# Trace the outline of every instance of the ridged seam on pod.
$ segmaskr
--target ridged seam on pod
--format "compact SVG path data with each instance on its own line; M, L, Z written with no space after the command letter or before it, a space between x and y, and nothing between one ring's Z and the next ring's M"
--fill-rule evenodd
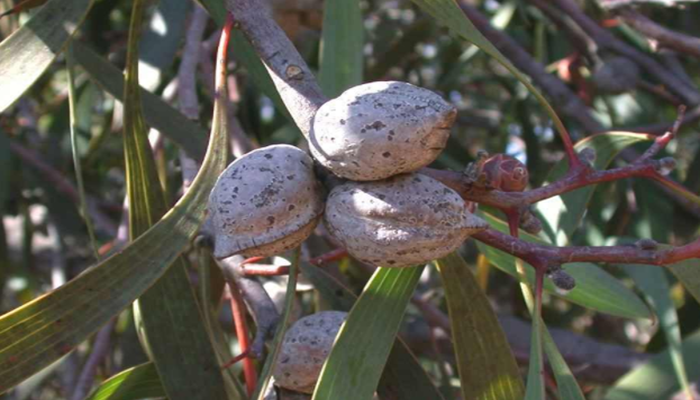
M442 257L455 250L470 235L486 229L488 224L468 211L464 201L457 193L440 182L424 175L413 173L395 176L386 180L373 182L348 182L333 189L327 199L324 220L329 232L344 245L350 254L361 261L378 266L400 267L426 263L434 259Z
M273 372L275 384L284 388L305 393L313 393L317 381L324 363L329 354L340 327L347 317L347 313L336 311L324 311L301 318L295 322L285 334Z
M324 209L323 190L313 172L313 161L305 152L293 146L285 145L273 145L253 151L231 163L219 177L209 199L209 207L215 238L214 256L220 258L240 253L251 256L271 256L297 246L309 236L319 221Z
M338 97L323 104L315 115L310 138L310 146L313 156L323 165L338 176L357 181L380 180L397 174L415 171L433 162L444 148L456 116L456 109L434 92L403 82L388 81L368 83L351 88Z

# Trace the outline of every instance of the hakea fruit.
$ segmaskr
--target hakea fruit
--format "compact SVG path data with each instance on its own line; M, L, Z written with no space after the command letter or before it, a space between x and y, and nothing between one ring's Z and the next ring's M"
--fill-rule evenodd
M434 92L403 82L388 81L368 83L354 87L322 105L315 115L309 141L312 154L317 161L337 176L356 181L369 181L385 179L394 175L415 171L426 166L436 159L445 147L456 116L456 109Z
M313 393L323 365L331 350L336 336L347 316L346 312L332 311L324 311L301 318L295 322L285 334L280 348L280 352L273 370L273 376L276 385L286 389L304 393Z
M468 236L488 228L486 222L469 212L463 199L454 191L435 179L416 173L395 176L386 180L373 182L348 182L334 188L327 199L324 221L331 235L341 242L351 255L361 261L377 266L400 267L423 264L444 256L458 248Z
M297 246L311 234L319 221L324 209L323 188L314 175L312 159L300 149L287 145L273 145L253 151L234 161L219 177L209 199L209 211L214 232L214 256L221 259L238 253L248 256L271 256Z

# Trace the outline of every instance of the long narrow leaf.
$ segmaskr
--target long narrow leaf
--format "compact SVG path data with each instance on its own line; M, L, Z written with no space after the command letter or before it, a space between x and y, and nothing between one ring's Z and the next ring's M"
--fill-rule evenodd
M443 396L433 383L414 355L401 338L397 338L393 346L377 390L382 398L386 397L399 400L428 399L441 400ZM321 297L331 305L334 310L349 311L357 300L357 296L322 269L303 262L300 265L301 271L313 284L315 289L320 293Z
M325 95L332 98L341 94L344 90L362 83L363 71L363 32L364 28L359 0L327 0L324 5L324 15L321 48L319 83Z
M437 261L437 265L440 272L445 290L452 330L452 339L454 343L458 369L460 375L462 395L464 399L485 400L505 400L510 399L519 400L523 398L524 389L519 370L507 340L487 297L480 287L465 261L455 252Z
M161 397L165 397L166 395L154 364L150 362L125 370L107 380L90 395L84 400L135 400Z
M93 0L51 0L25 24L0 44L0 112L4 111L18 99L43 73L63 49L82 22L93 4Z
M218 399L227 398L218 362L187 274L187 265L181 257L157 282L134 303L136 325L142 327L138 332L159 373L165 390L171 400ZM124 142L126 165L127 191L129 200L129 231L132 240L147 231L168 209L148 138L148 130L142 114L139 81L138 47L145 4L143 0L134 0L133 4L128 44L124 99ZM225 96L217 96L214 117L223 131L227 131L227 118L220 119L226 112ZM225 62L219 62L217 71L223 78L217 76L217 93L225 93ZM226 45L218 57L226 59ZM222 34L222 42L227 42L228 34Z
M168 214L148 231L120 252L85 272L65 285L0 317L0 393L4 392L72 350L139 296L159 278L187 245L203 221L209 194L219 174L227 164L226 134L215 119L207 155L198 175L189 191Z
M341 328L333 348L322 370L313 396L313 400L338 399L371 400L376 389L407 305L424 266L405 268L378 268L349 314L347 319Z

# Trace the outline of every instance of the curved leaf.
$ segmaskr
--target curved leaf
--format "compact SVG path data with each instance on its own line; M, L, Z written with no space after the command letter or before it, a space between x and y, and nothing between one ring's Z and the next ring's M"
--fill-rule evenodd
M149 362L123 371L104 382L92 393L84 400L135 400L166 396L154 364Z
M70 351L149 288L168 268L197 232L204 218L209 194L220 172L225 168L227 161L226 134L215 119L207 155L198 175L189 191L157 224L123 250L88 270L67 284L39 298L0 317L0 393L4 392Z
M424 266L403 268L378 268L355 304L339 332L332 350L322 369L313 397L314 400L337 399L371 400L376 389L409 300L415 289Z
M187 264L183 258L178 258L170 269L134 303L134 317L140 338L158 371L165 391L171 400L220 399L227 398L218 362L187 274ZM140 96L138 50L145 4L144 0L133 0L127 52L124 100L124 132L123 137L129 207L129 232L131 241L145 232L167 211L168 207L158 174L154 157L148 139L148 130L142 114ZM214 118L222 131L227 132L226 101L225 96L216 96ZM217 76L217 93L225 92L225 62L219 62L217 70L224 78ZM227 34L223 34L221 40L227 48ZM226 52L219 52L218 57L226 59Z
M39 78L65 46L82 22L93 4L93 0L51 0L25 24L0 44L0 112L4 111L18 99Z
M593 263L570 263L562 266L576 281L576 288L564 295L559 294L549 278L545 278L544 290L548 292L566 299L574 303L602 312L628 318L652 318L650 311L644 302L631 290L614 277ZM477 241L477 246L493 265L512 276L520 279L515 266L515 258L511 255L481 243ZM491 227L505 233L508 229L506 223L488 214L480 213L480 216L487 220ZM543 244L548 244L541 239L526 232L520 231L520 238L526 241ZM529 265L525 263L529 283L534 285L534 271Z
M518 366L506 338L487 297L480 287L465 261L456 252L436 261L445 289L460 380L463 398L478 400L503 400L510 399L519 400L523 398L524 390Z

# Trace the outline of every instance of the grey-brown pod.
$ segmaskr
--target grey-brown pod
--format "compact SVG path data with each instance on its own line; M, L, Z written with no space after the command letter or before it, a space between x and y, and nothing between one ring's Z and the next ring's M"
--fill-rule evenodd
M285 145L272 145L249 153L231 163L219 177L209 199L209 209L215 238L214 257L222 258L237 254L252 256L270 256L295 247L309 236L319 221L324 209L323 190L313 172L313 161L305 152L293 146Z
M415 171L434 161L444 148L456 116L456 109L434 92L403 82L388 81L368 83L354 87L322 105L315 115L310 138L310 148L313 155L322 165L338 176L357 181L380 180L397 174Z
M285 334L273 372L275 385L291 390L304 393L313 393L317 381L322 367L332 348L336 336L341 326L347 317L347 313L336 311L324 311L301 318L295 322Z
M329 232L344 245L349 253L360 261L379 266L400 267L426 263L446 255L453 251L469 236L487 228L488 224L468 211L463 199L454 191L435 179L416 173L395 176L384 181L370 182L349 182L334 188L327 199L324 220Z

